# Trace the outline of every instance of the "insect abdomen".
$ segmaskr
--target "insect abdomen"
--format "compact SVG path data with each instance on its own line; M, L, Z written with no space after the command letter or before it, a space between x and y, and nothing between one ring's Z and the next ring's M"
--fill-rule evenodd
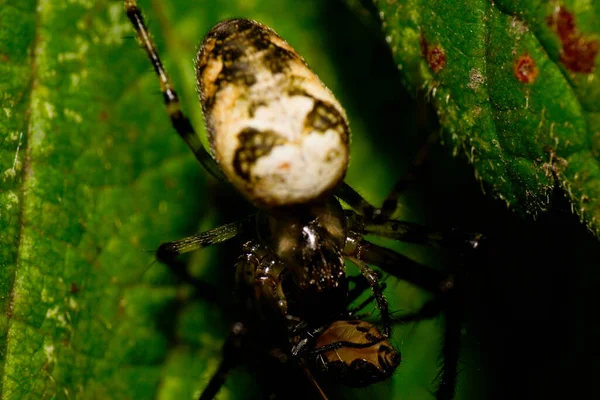
M349 130L345 113L340 104L292 47L272 30L254 21L237 19L220 23L209 32L198 54L196 67L198 88L213 154L227 177L248 199L258 206L267 207L305 203L315 199L333 189L344 177L348 161Z

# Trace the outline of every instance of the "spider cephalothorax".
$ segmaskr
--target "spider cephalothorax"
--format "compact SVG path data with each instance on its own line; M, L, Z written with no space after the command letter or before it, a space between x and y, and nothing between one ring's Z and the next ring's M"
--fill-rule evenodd
M218 179L227 181L260 211L253 217L179 240L161 244L156 254L159 260L171 266L180 254L225 241L240 235L247 237L235 269L240 320L233 328L223 350L223 359L218 370L202 392L201 399L212 399L222 386L229 371L248 358L273 358L280 362L292 360L303 369L322 399L327 397L313 376L351 386L365 386L389 378L400 363L400 354L389 341L392 323L378 273L372 270L371 265L421 286L439 296L446 296L451 276L419 264L395 252L367 241L363 236L371 234L403 241L476 247L480 236L444 235L416 225L391 219L399 194L407 183L402 179L380 209L376 209L343 181L348 166L350 133L346 115L341 105L291 46L271 29L257 22L244 19L227 20L216 25L206 36L196 58L197 85L210 142L212 156L204 149L189 120L181 111L178 97L164 69L135 0L125 0L126 11L157 73L169 116L175 129L207 171ZM366 303L352 309L352 303L369 287L380 311L381 330L372 323L360 319L357 313ZM452 398L455 378L443 376L442 383L445 399ZM347 276L345 260L356 264L360 276ZM175 269L190 282L205 290L211 286ZM340 198L354 210L342 210ZM431 317L431 306L423 316Z

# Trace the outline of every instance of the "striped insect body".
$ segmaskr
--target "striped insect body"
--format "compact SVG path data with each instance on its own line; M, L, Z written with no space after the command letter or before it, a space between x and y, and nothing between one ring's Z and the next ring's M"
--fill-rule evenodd
M321 333L316 339L316 346L323 348L330 346L330 350L321 354L313 359L318 371L331 379L351 387L364 387L389 378L400 364L401 354L393 348L388 339L372 324L366 321L358 320L341 320L334 322ZM331 346L332 342L339 346Z

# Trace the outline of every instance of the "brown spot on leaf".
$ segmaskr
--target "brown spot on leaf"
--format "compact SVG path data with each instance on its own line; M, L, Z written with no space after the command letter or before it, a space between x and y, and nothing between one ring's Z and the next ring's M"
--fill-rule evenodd
M437 73L444 69L446 65L446 55L444 50L441 46L437 45L430 45L425 38L426 37L421 33L420 40L420 45L422 54L425 58L429 66L434 73Z
M513 69L514 74L519 81L525 83L530 84L534 82L539 74L537 66L534 59L528 54L523 54L516 60L514 64Z
M600 48L598 40L589 38L579 33L575 23L574 15L562 6L555 9L554 13L546 18L547 23L557 34L562 43L562 47L560 53L560 59L564 66L573 72L586 73L592 73L594 69L595 60Z

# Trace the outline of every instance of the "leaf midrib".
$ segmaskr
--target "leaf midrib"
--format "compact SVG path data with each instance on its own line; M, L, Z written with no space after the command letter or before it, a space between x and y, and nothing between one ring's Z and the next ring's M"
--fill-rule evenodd
M21 188L19 195L19 215L18 219L19 227L19 231L17 241L17 249L14 263L15 267L11 282L12 286L9 295L8 316L8 324L5 343L2 351L4 355L4 361L0 366L0 374L2 378L0 382L0 397L6 398L5 391L7 376L5 373L6 365L9 361L10 347L12 340L15 336L16 322L12 315L17 285L17 277L19 273L22 251L25 223L26 191L28 181L31 176L31 169L30 158L31 148L29 139L32 130L33 112L33 106L36 96L36 89L39 85L39 78L37 74L37 61L41 39L39 34L40 16L40 0L35 0L35 30L34 39L31 48L31 71L30 84L27 91L29 92L29 103L25 117L26 132L24 134L24 139L20 148L24 155Z

